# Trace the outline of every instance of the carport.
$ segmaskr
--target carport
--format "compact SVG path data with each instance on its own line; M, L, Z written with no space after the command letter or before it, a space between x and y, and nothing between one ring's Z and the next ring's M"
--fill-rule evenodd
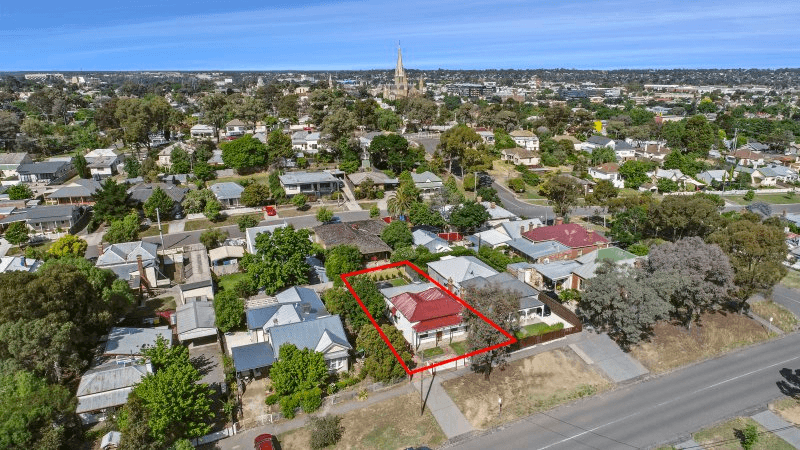
M267 369L274 363L274 353L270 344L266 342L260 342L232 348L232 352L237 378L257 378L267 373Z

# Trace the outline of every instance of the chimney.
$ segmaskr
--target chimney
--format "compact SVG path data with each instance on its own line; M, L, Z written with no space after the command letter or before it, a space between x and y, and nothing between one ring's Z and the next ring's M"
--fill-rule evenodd
M525 232L525 228L524 224L520 226L520 234L524 233Z
M534 223L529 223L528 227L528 231L532 231L534 227L533 224Z
M556 217L555 221L555 225L562 225L563 223L563 217Z
M449 277L447 285L447 289L451 291L452 293L453 289L453 279Z
M137 264L140 277L141 281L146 287L148 290L152 287L146 275L143 264L142 257L141 255L137 255Z
M98 249L99 255L97 256L102 256L104 251L104 246L102 242L102 240L98 245Z
M491 202L490 204L490 208L492 209L496 208L496 204L495 202Z

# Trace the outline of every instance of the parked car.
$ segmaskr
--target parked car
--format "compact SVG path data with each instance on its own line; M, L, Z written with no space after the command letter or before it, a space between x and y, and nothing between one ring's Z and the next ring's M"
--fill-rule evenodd
M261 434L256 437L254 441L254 450L275 450L277 445L276 439L273 435L269 434Z
M334 224L341 223L341 221L340 217L336 216L334 216L328 221L324 223L327 224Z
M266 206L262 208L262 211L266 212L268 216L273 216L277 215L277 212L274 206Z

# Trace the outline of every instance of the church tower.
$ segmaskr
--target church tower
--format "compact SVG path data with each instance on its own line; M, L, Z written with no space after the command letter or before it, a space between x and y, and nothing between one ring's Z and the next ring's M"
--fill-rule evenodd
M395 84L395 91L398 97L404 97L408 95L409 90L408 81L402 62L402 54L400 46L398 44L398 53L397 64L395 70L394 80Z

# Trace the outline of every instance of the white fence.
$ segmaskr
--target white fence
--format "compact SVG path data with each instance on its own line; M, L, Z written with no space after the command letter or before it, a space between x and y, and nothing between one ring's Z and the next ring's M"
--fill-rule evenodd
M777 188L775 189L753 189L754 194L788 193L791 192L797 193L797 188ZM703 193L712 194L723 196L736 195L744 195L751 190L748 189L744 190L737 190L715 191L702 191ZM669 193L665 193L662 195L693 195L697 192L671 192ZM798 199L799 203L800 199Z

